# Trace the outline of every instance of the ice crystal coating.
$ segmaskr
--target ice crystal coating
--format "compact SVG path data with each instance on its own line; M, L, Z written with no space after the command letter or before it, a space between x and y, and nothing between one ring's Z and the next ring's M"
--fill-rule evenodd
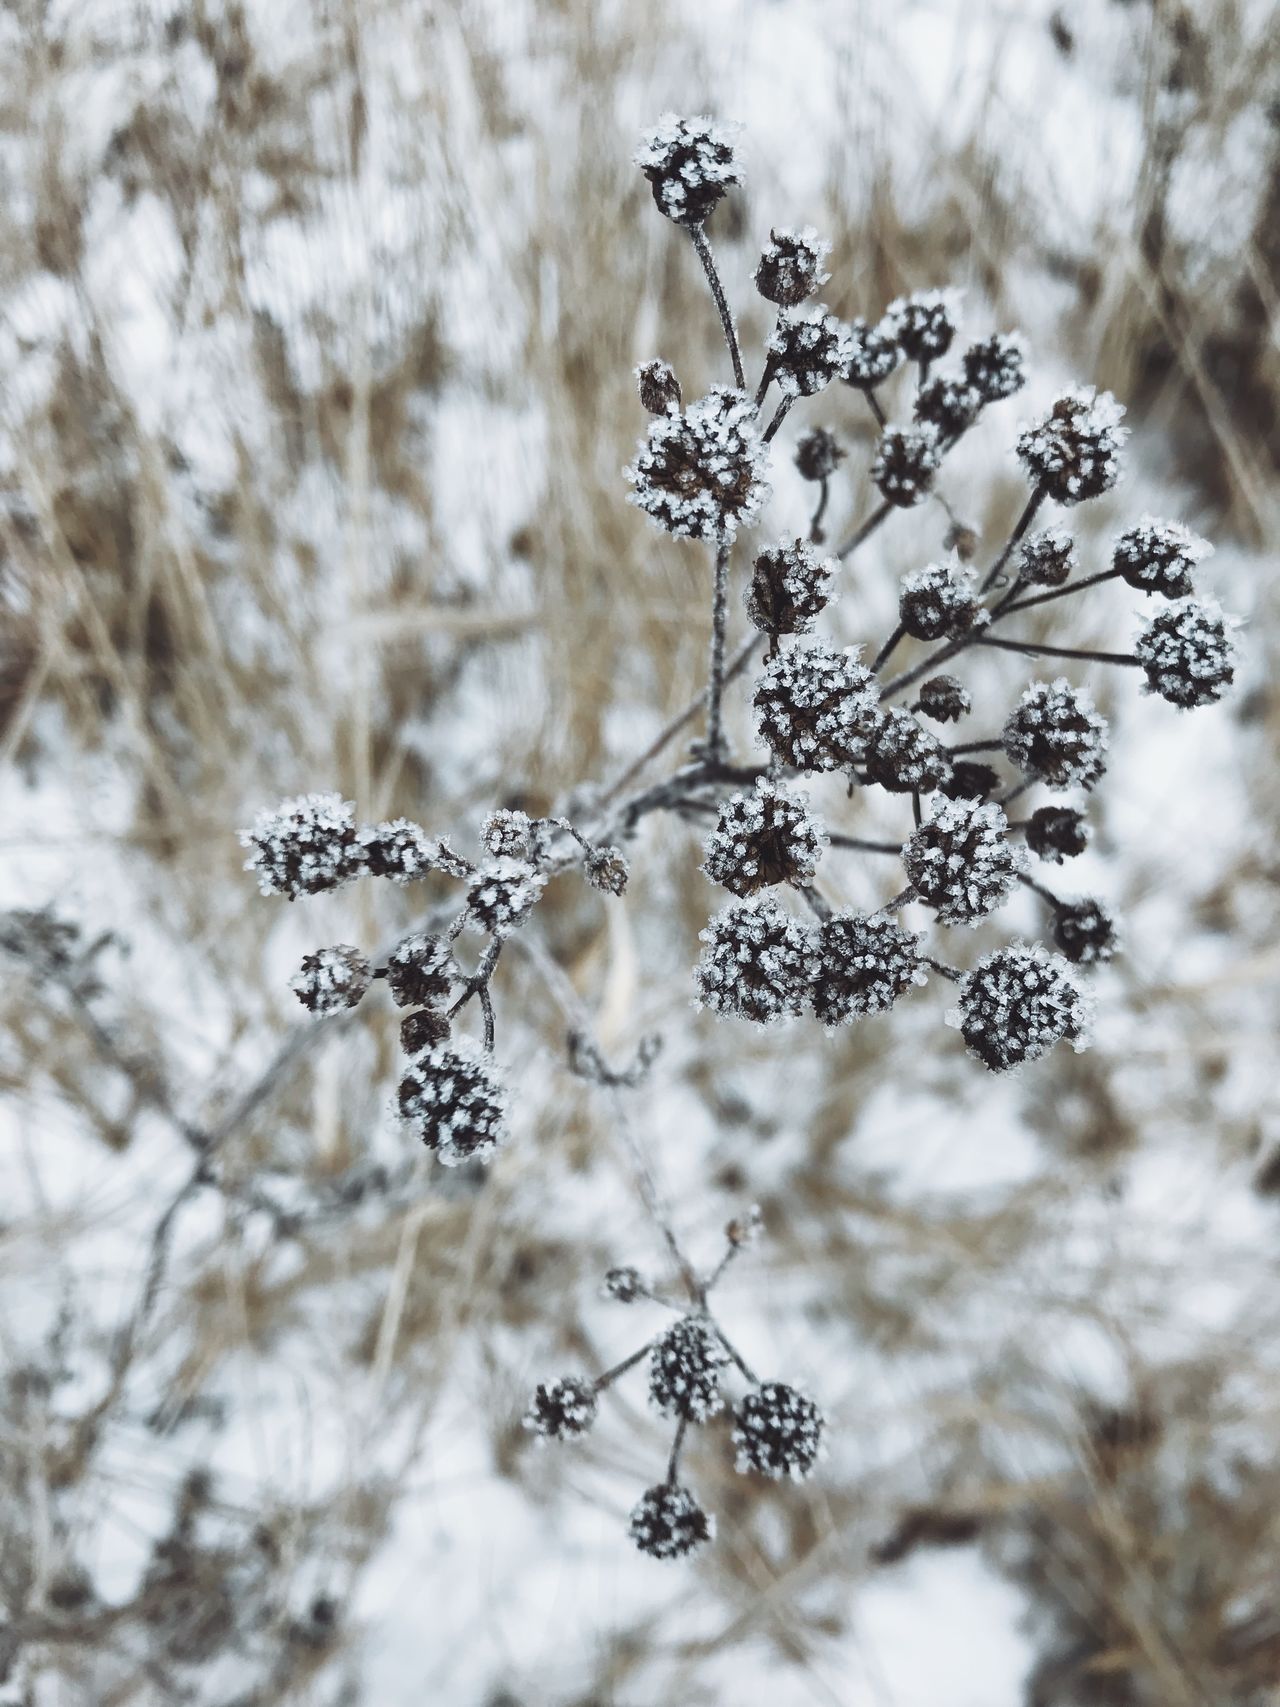
M630 876L629 866L621 850L617 846L609 845L592 848L585 856L583 867L587 882L597 891L617 897L625 892Z
M838 566L834 559L820 559L805 539L783 540L756 556L744 601L749 618L762 632L773 635L809 632L829 601L833 577Z
M930 792L941 787L951 773L952 762L935 737L907 711L892 707L880 716L867 735L864 758L867 780L896 793Z
M993 767L983 763L961 758L952 761L950 772L939 782L939 790L951 800L986 801L1000 785L1000 777Z
M781 1017L800 1014L807 1004L815 963L815 944L809 928L767 898L732 904L713 918L699 937L705 945L694 972L699 1001L723 1016L738 1017L758 1023L769 1023Z
M811 295L829 277L823 270L823 264L830 251L830 244L819 238L815 230L809 227L799 231L774 229L758 263L754 277L757 289L764 298L784 308L795 307Z
M920 937L902 928L888 915L835 914L817 926L817 963L810 996L815 1017L828 1028L847 1023L859 1016L887 1011L911 985L927 981L920 955Z
M421 826L405 818L393 820L362 828L359 833L365 868L371 876L384 877L401 884L422 880L437 864L437 849Z
M832 434L820 426L803 435L797 443L794 462L803 479L812 482L819 482L830 477L847 453Z
M414 1128L424 1145L447 1167L488 1157L505 1138L506 1097L501 1083L486 1062L473 1053L443 1043L411 1060L399 1084L398 1105L403 1119Z
M655 1341L649 1358L649 1392L651 1404L662 1415L701 1424L723 1409L724 1399L719 1386L719 1372L729 1361L728 1354L719 1338L705 1319L697 1316L686 1316L677 1321Z
M1063 677L1050 684L1041 682L1028 685L1001 733L1003 749L1010 761L1025 773L1058 790L1077 785L1089 788L1105 773L1108 726L1105 719L1097 712L1087 691L1073 686Z
M1025 351L1017 334L996 333L985 339L971 344L963 354L962 363L967 383L977 392L983 403L994 403L1011 397L1025 385Z
M480 842L492 857L529 860L532 852L532 823L527 814L518 809L500 808L488 814L481 827Z
M918 690L918 697L915 709L932 720L944 723L957 721L971 710L970 695L957 678L945 675L940 675L926 680Z
M640 1551L656 1559L675 1559L685 1556L715 1536L715 1519L701 1508L688 1488L678 1484L664 1483L652 1487L645 1492L630 1514L629 1536Z
M542 1383L537 1386L522 1420L523 1426L543 1440L577 1439L587 1434L595 1422L597 1411L597 1395L592 1382L578 1375L567 1375L551 1383Z
M623 1304L631 1304L648 1295L648 1289L639 1271L631 1266L620 1266L611 1269L605 1274L602 1284L602 1291L608 1298Z
M342 944L324 948L304 957L299 971L289 983L304 1008L319 1015L336 1013L356 1006L368 989L372 978L372 969L367 958L351 945Z
M406 1014L401 1021L400 1032L401 1047L406 1055L411 1057L422 1054L448 1039L451 1031L450 1020L446 1014L432 1007L425 1007Z
M1061 864L1065 858L1078 856L1084 851L1090 838L1090 828L1083 814L1075 809L1055 806L1043 806L1034 811L1026 826L1025 837L1028 848L1041 859L1050 863Z
M396 1005L403 1007L430 1006L444 1000L459 977L459 970L448 944L441 937L415 932L402 940L389 957L386 972L388 988Z
M1134 649L1147 677L1148 688L1178 708L1189 709L1219 701L1234 679L1235 648L1225 620L1215 607L1187 600L1158 613L1139 637Z
M1127 584L1141 591L1162 595L1169 599L1181 599L1193 591L1193 571L1198 564L1212 554L1213 547L1182 524L1146 516L1117 539L1114 549L1113 566Z
M366 867L351 804L332 792L287 798L278 808L261 810L250 827L239 834L240 844L250 851L243 868L256 873L262 895L282 894L291 900L337 888L359 876Z
M854 320L848 328L848 346L845 364L841 376L845 382L857 389L870 391L889 378L903 361L903 352L891 329L884 324L873 328L860 318Z
M1113 958L1117 944L1115 921L1107 909L1095 899L1087 898L1076 901L1060 903L1055 910L1052 931L1055 944L1071 963L1088 965L1105 963Z
M766 346L769 368L781 392L790 396L811 396L822 390L839 376L846 364L850 347L848 330L836 316L820 305L809 309L784 309L779 314L776 326Z
M959 1026L968 1048L992 1071L1005 1071L1042 1055L1057 1042L1066 1038L1082 1048L1087 1018L1085 999L1069 977L1067 962L1037 946L1017 943L984 956L959 984L959 1006L948 1019Z
M1050 528L1031 534L1024 540L1017 559L1018 579L1032 585L1055 587L1063 585L1078 567L1073 542L1070 535L1064 529Z
M657 524L675 536L706 541L733 538L739 526L752 523L769 495L766 479L769 452L758 437L756 408L745 395L726 387L715 387L708 395L692 403L684 413L654 417L634 463L623 471L634 489L629 498Z
M940 438L936 427L926 422L912 428L889 427L881 436L871 468L872 479L885 500L897 507L911 507L921 502L928 492L942 459Z
M639 400L648 413L659 416L679 413L682 402L682 394L678 379L670 363L660 358L654 358L637 366L635 370Z
M786 1477L799 1482L811 1476L820 1455L825 1420L819 1408L806 1394L782 1382L766 1382L746 1396L736 1407L732 1439L735 1450L735 1467L741 1474L753 1471L775 1480Z
M527 861L500 856L488 862L471 880L467 893L467 909L470 922L478 929L496 935L504 935L522 924L538 900L547 880L545 875Z
M959 293L951 289L935 290L914 293L891 303L885 317L886 324L909 360L919 363L928 363L945 355L951 346L957 329L959 301Z
M862 755L862 738L876 713L879 690L870 671L858 661L860 648L837 651L823 644L793 647L769 661L758 682L753 701L757 713L760 737L779 761L803 772L844 769Z
M908 877L919 899L935 909L940 923L974 925L1005 903L1026 861L1022 850L1008 843L1006 814L996 803L939 802L928 820L919 826L904 846L902 856Z
M663 214L681 226L701 226L730 187L742 181L733 148L734 130L704 115L683 117L670 112L663 114L654 128L644 137L634 159L649 182L656 205Z
M987 614L980 603L975 574L953 557L949 562L929 564L910 571L903 577L900 588L899 613L901 624L908 634L919 639L932 641L941 638L955 638L988 619Z
M1073 389L1057 399L1047 415L1021 429L1015 448L1032 480L1060 504L1070 505L1099 496L1115 485L1120 471L1120 452L1129 434L1121 424L1125 409L1108 392L1098 393L1090 386Z
M705 845L704 873L741 898L777 884L810 885L827 838L825 830L801 797L768 779L761 779L750 792L734 793L722 802L717 823Z
M946 375L937 375L919 388L913 402L913 415L917 421L932 423L946 439L958 437L973 423L982 408L983 400L979 393L963 379Z

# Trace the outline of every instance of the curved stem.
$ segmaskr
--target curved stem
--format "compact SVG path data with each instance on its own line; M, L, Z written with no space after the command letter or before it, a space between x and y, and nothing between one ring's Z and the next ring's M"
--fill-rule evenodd
M720 317L733 368L736 387L740 391L746 391L746 382L736 332L711 249L702 226L690 227L690 236L703 268Z

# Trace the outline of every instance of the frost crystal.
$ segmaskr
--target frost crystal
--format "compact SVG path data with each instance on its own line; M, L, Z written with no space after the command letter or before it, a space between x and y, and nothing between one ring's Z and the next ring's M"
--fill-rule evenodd
M476 928L495 935L503 935L516 928L525 920L539 898L547 880L544 874L524 860L502 857L489 862L473 877L467 892L467 908L470 921Z
M754 560L752 577L747 588L744 601L749 618L763 632L772 635L808 632L829 601L832 581L838 565L834 559L820 560L806 540L796 538L763 550Z
M436 865L437 848L419 825L405 818L399 818L373 826L364 826L359 833L366 869L371 876L388 878L398 884L421 880Z
M1148 688L1179 708L1186 709L1217 702L1231 685L1234 675L1235 649L1224 618L1214 606L1185 601L1157 614L1135 643L1135 652L1147 677Z
M884 914L865 916L838 914L821 922L817 930L817 968L814 976L811 998L815 1018L828 1027L844 1024L861 1015L886 1011L914 983L924 983L927 976L921 963L918 936L901 928L892 918Z
M441 937L416 932L402 940L389 957L386 972L389 991L398 1006L413 1007L435 1004L445 999L460 973L448 945Z
M888 428L881 436L871 470L872 479L884 498L896 507L910 507L921 502L928 492L942 459L940 439L937 429L931 423L924 423L914 428Z
M1080 387L1060 396L1046 416L1022 429L1015 447L1032 480L1060 504L1069 505L1096 497L1115 485L1120 470L1119 455L1129 431L1120 424L1125 411L1109 392L1097 393L1093 387Z
M1077 567L1073 541L1068 533L1061 529L1047 529L1029 535L1021 546L1018 561L1018 579L1023 582L1046 587L1055 587L1065 584Z
M733 148L734 129L705 116L681 117L669 111L661 116L656 126L644 138L633 160L649 182L658 209L675 223L690 227L701 226L730 187L742 181Z
M1052 929L1055 943L1070 962L1087 965L1105 963L1113 958L1118 943L1114 919L1103 905L1092 898L1073 902L1062 902L1055 910Z
M335 945L304 957L299 971L289 983L304 1007L317 1015L331 1014L355 1007L368 989L372 974L369 961L351 945Z
M686 1316L675 1323L654 1343L649 1360L649 1390L651 1402L661 1415L702 1423L723 1409L724 1400L719 1387L719 1372L729 1361L728 1354L718 1336L705 1320L696 1316Z
M965 351L962 360L966 381L977 392L984 403L994 403L1011 397L1025 385L1025 352L1018 334L995 333L988 338L970 345Z
M733 538L739 526L752 523L769 495L766 479L768 451L758 438L756 408L744 394L725 387L716 387L705 397L691 404L685 413L653 418L634 464L623 471L634 488L630 499L659 525L677 537L711 541Z
M941 638L955 638L987 620L987 614L980 604L974 572L953 557L948 563L933 563L908 572L901 581L899 608L900 620L907 633L915 638L932 641Z
M779 761L804 772L844 769L862 755L862 739L875 715L879 692L871 672L858 662L860 648L837 651L822 644L793 647L770 661L759 679L754 696L760 736Z
M597 1415L597 1397L593 1382L576 1375L569 1375L550 1383L539 1384L522 1419L523 1426L538 1436L540 1441L581 1438L590 1431Z
M1009 760L1025 773L1058 790L1076 785L1090 788L1104 773L1109 729L1105 719L1096 711L1087 690L1074 687L1063 677L1050 684L1037 683L1029 685L1002 730L1002 747Z
M403 1119L415 1128L425 1146L434 1151L445 1166L455 1166L490 1155L505 1138L505 1091L485 1061L444 1043L413 1059L399 1085L398 1106Z
M766 347L770 371L784 394L792 396L811 396L822 390L839 376L848 361L850 346L848 330L836 316L820 305L810 309L783 309Z
M863 319L855 319L848 328L848 346L845 364L840 377L855 389L872 390L891 376L902 362L903 353L890 327L882 323L880 327L869 327Z
M1040 1056L1064 1037L1082 1048L1088 1011L1083 996L1070 979L1066 961L1036 946L1017 943L983 957L959 984L959 1006L947 1019L958 1026L970 1050L992 1071L1005 1071Z
M656 1559L673 1559L682 1557L713 1538L715 1533L715 1519L701 1508L688 1488L678 1484L667 1483L654 1486L646 1491L630 1514L629 1535L640 1551Z
M736 1409L732 1441L736 1450L735 1467L741 1473L754 1471L777 1481L785 1476L799 1482L811 1476L820 1454L825 1420L818 1406L805 1394L782 1382L766 1382L743 1399Z
M921 363L928 363L946 354L952 343L957 329L960 294L952 289L918 292L892 302L885 316L886 325L909 359Z
M939 804L903 847L902 857L909 879L919 898L936 910L940 923L973 925L1004 904L1025 863L1024 852L1007 842L1007 818L999 805L947 801Z
M721 1014L763 1023L802 1012L808 1002L815 965L815 945L812 932L769 899L735 903L714 917L701 935L704 948L694 973L700 1002Z
M899 708L892 708L882 714L867 735L865 753L865 768L868 781L895 793L931 792L941 787L952 773L952 761L934 736L909 713Z
M250 828L239 833L240 844L250 851L243 868L256 873L262 895L282 894L291 899L334 889L354 879L364 871L363 849L355 825L353 805L334 793L305 795L285 800L278 808L260 811Z
M787 883L805 887L812 882L818 859L827 840L825 830L802 799L776 783L762 778L750 793L734 793L722 802L716 827L707 839L703 870L708 877L742 898L768 886Z
M756 287L764 298L784 308L794 307L811 295L829 277L822 269L831 245L819 238L815 230L810 227L802 230L773 230L755 272Z
M1196 565L1212 554L1213 547L1180 523L1161 521L1148 516L1119 537L1114 547L1113 566L1127 584L1141 591L1160 594L1169 599L1181 599L1193 591L1192 573Z

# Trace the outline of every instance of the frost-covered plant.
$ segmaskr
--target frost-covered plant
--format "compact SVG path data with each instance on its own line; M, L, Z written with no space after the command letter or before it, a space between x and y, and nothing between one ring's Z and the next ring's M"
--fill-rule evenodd
M1103 964L1116 952L1117 924L1098 899L1060 896L1031 875L1031 859L1059 865L1084 851L1091 831L1082 809L1041 801L1015 820L1008 807L1033 789L1092 789L1104 777L1109 729L1084 688L1064 675L1024 683L997 734L955 742L945 732L972 714L969 686L942 667L991 652L1138 668L1150 690L1182 710L1220 700L1234 678L1232 624L1190 593L1209 547L1180 523L1144 517L1114 540L1109 565L1082 575L1073 533L1041 512L1056 504L1065 516L1117 485L1127 432L1117 400L1088 386L1067 389L1011 437L1030 489L1013 530L987 563L938 487L949 456L977 421L1024 388L1027 362L1020 338L1001 330L963 345L957 292L932 289L903 294L879 316L845 322L810 298L824 284L829 245L808 228L774 227L753 274L773 317L752 386L705 223L742 174L732 130L711 119L664 116L635 156L662 213L690 237L720 318L733 378L687 403L674 364L654 356L634 370L648 426L626 475L633 502L672 539L710 548L710 651L706 689L579 822L498 808L484 820L474 861L408 819L364 826L338 794L304 795L260 816L242 837L263 892L296 900L367 877L463 886L455 912L427 919L379 957L342 944L308 955L292 986L305 1006L321 1016L349 1010L380 980L405 1012L399 1114L444 1164L487 1160L505 1136L508 1098L495 1057L494 971L512 938L574 1014L572 986L540 940L536 912L550 877L574 867L610 903L628 887L627 847L651 812L709 823L701 869L731 896L689 948L692 999L723 1021L844 1026L883 1013L937 977L956 985L952 1023L972 1056L993 1073L1019 1068L1063 1041L1085 1046L1091 1005L1075 970ZM757 1380L710 1310L710 1292L754 1225L731 1223L726 1254L710 1277L694 1271L633 1149L642 1198L665 1241L685 1296L675 1300L629 1265L609 1270L603 1289L617 1303L673 1308L676 1321L602 1376L568 1374L536 1388L524 1421L540 1440L581 1439L597 1424L599 1395L646 1358L653 1406L676 1424L666 1478L642 1493L628 1524L634 1544L655 1558L681 1558L711 1540L715 1523L677 1476L684 1435L725 1409L735 1369L750 1389L732 1409L736 1468L772 1479L807 1477L817 1462L825 1424L815 1402L793 1385ZM742 593L753 632L731 660L726 635L737 537L758 522L770 497L772 444L792 411L820 392L860 399L879 435L847 537L826 557L815 552L847 449L825 425L799 434L793 461L819 494L807 527L754 550ZM881 643L841 648L814 632L831 607L839 567L899 513L934 502L949 519L945 535L900 584L896 625ZM1127 652L1093 651L1008 633L1008 619L1111 579L1164 601ZM855 803L871 788L909 799L910 819L890 841L868 841L811 807L806 788L834 773ZM950 964L943 945L952 927L987 927L1017 894L1042 902L1052 948L1017 937L983 950L966 971ZM824 892L832 862L856 851L900 862L897 892L872 912L848 912ZM632 1064L614 1069L576 1018L567 1039L569 1068L614 1095L644 1079L658 1047L647 1039ZM726 691L752 665L755 749L735 753L724 720ZM705 727L689 756L661 780L625 791L705 705ZM482 1015L479 1041L452 1034L468 1006ZM485 939L469 970L456 957L465 931ZM913 641L923 652L891 677L890 657Z

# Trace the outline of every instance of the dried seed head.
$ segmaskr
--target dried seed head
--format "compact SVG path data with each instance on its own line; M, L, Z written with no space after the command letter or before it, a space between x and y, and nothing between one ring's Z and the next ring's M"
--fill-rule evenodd
M704 947L694 973L699 1002L720 1014L767 1024L779 1018L801 1013L807 1004L815 962L815 944L809 928L768 899L734 903L713 918L701 935Z
M848 328L848 345L846 359L841 375L844 381L856 389L867 391L873 390L892 375L903 361L903 351L887 323L871 328L863 319L855 319Z
M527 814L517 809L499 808L486 816L480 832L480 840L489 855L529 861L532 851L532 823Z
M602 1284L603 1294L614 1301L625 1304L631 1304L648 1295L648 1288L639 1271L630 1265L611 1268L605 1275Z
M635 372L640 402L647 412L656 416L679 413L682 403L681 389L672 365L660 358L654 358L636 367Z
M1078 567L1072 539L1063 529L1052 528L1030 534L1021 545L1018 560L1018 578L1026 583L1047 587L1056 587L1064 584Z
M797 443L794 462L803 479L812 482L818 482L830 477L847 453L830 432L820 426L803 435Z
M920 363L929 363L945 355L953 342L958 325L959 293L954 290L930 290L915 293L892 302L884 318L908 359Z
M718 386L681 414L655 417L634 463L623 472L634 488L630 499L657 524L675 536L710 541L733 537L739 526L751 524L769 495L767 481L768 451L758 438L756 408L742 393Z
M943 457L938 430L927 422L913 428L888 428L881 436L871 470L872 478L882 496L896 507L911 507L921 502L928 492Z
M715 1536L715 1519L701 1508L688 1488L678 1484L665 1483L653 1486L645 1492L630 1514L629 1536L640 1551L656 1559L675 1559L685 1556Z
M940 923L974 925L1004 904L1026 862L1022 850L1008 843L1006 815L998 805L947 801L937 805L928 821L916 829L901 853L908 877L919 899L935 909Z
M980 601L974 572L955 559L942 563L932 563L911 571L901 581L899 611L901 624L909 635L922 640L959 637L989 619Z
M1070 978L1066 961L1036 946L1017 943L983 957L959 984L959 1006L948 1019L959 1026L967 1046L991 1071L1005 1071L1040 1056L1064 1037L1082 1048L1088 1015L1085 1000Z
M1234 679L1235 647L1226 622L1216 607L1186 601L1162 611L1148 625L1135 644L1135 652L1146 674L1149 689L1179 708L1188 709L1220 700Z
M388 959L386 980L394 1002L401 1007L431 1006L446 999L452 986L460 978L459 970L447 943L438 936L416 933L402 939Z
M649 1361L649 1390L651 1403L662 1415L702 1423L723 1409L724 1400L719 1387L719 1371L730 1361L723 1344L704 1318L686 1315L675 1323L654 1342Z
M243 868L256 873L262 895L282 894L291 899L332 890L352 880L364 871L364 855L355 824L353 805L336 794L312 794L284 800L278 808L261 811L249 828L240 832L240 844L250 851Z
M735 1411L733 1437L736 1469L742 1473L753 1471L775 1480L787 1477L799 1482L811 1476L820 1455L825 1420L817 1405L800 1390L780 1382L765 1382L742 1400Z
M955 722L972 710L970 696L958 679L947 675L941 675L926 680L919 688L917 703L914 709L933 720L944 723Z
M770 661L759 679L754 697L760 737L779 761L804 772L844 769L861 756L863 739L878 707L878 689L871 672L858 662L859 648L837 651L822 644L792 647Z
M1090 838L1090 828L1083 814L1075 809L1055 806L1043 806L1034 812L1026 826L1025 837L1028 848L1042 860L1060 865L1065 858L1078 856L1084 851Z
M1121 535L1114 546L1113 566L1127 584L1139 590L1173 599L1183 598L1193 591L1193 571L1198 564L1212 554L1213 547L1181 524L1144 517L1138 524Z
M983 403L994 403L1012 396L1025 385L1025 352L1017 334L996 333L988 338L971 344L965 351L962 360L966 381L979 395Z
M551 1383L538 1384L522 1420L524 1427L537 1435L540 1441L577 1439L586 1435L594 1424L597 1413L597 1396L593 1383L579 1375L567 1375Z
M753 1204L741 1215L733 1218L726 1224L725 1235L730 1245L736 1249L745 1247L755 1243L762 1237L764 1230L764 1220L762 1211L759 1205Z
M827 605L837 564L834 559L820 559L806 541L796 538L765 549L754 560L752 576L747 588L744 601L749 618L761 631L772 636L808 632Z
M953 761L950 774L939 783L939 790L948 798L954 800L985 801L999 788L1001 779L995 769L989 765L961 758Z
M821 822L811 814L804 800L780 785L762 778L751 791L731 795L722 802L716 826L707 839L703 872L741 898L777 884L810 885L827 836Z
M912 984L927 981L919 953L920 937L901 928L890 916L882 914L867 916L837 914L817 926L817 964L810 996L815 1017L828 1028L848 1022L862 1015L887 1011Z
M1096 497L1113 487L1120 473L1120 453L1129 431L1120 424L1125 411L1109 392L1097 393L1093 387L1081 387L1060 396L1047 415L1021 430L1015 447L1034 484L1041 486L1058 502L1067 506Z
M299 971L289 983L304 1007L319 1015L331 1014L355 1007L368 989L372 978L372 969L367 958L350 945L335 945L304 957Z
M505 935L523 923L538 900L547 880L544 874L524 860L500 857L489 861L472 879L467 890L467 909L469 921L475 928L496 936Z
M661 212L676 223L690 228L702 225L729 188L742 180L734 154L732 129L705 116L683 117L667 112L644 138L634 159L650 184L655 203Z
M488 1157L505 1138L505 1090L488 1064L477 1055L456 1045L441 1044L411 1060L398 1088L398 1106L403 1119L414 1128L424 1145L435 1152L443 1165L452 1166Z
M366 869L371 876L388 878L400 884L422 880L436 865L436 846L419 825L403 817L371 826L364 826L359 833Z
M983 400L978 391L965 380L954 376L938 375L919 387L913 402L913 414L916 421L933 424L944 438L956 438L968 429L981 411Z
M907 711L892 707L881 714L867 735L864 759L867 780L895 793L931 792L941 787L951 773L952 761L935 737Z
M812 227L801 230L773 230L755 272L756 287L762 297L784 308L795 307L811 295L829 277L823 270L823 264L830 251L830 244L820 239Z
M1051 683L1029 684L1002 731L1002 748L1010 761L1025 773L1058 790L1077 785L1090 788L1105 773L1108 726L1105 719L1097 712L1087 691L1073 686L1063 677Z
M1117 934L1114 920L1106 908L1094 898L1059 904L1055 911L1052 929L1055 944L1071 963L1088 965L1105 963L1113 958L1117 945Z
M451 1025L446 1014L436 1008L425 1007L406 1014L401 1022L400 1033L401 1046L405 1054L411 1056L419 1055L447 1040L450 1035Z
M820 305L810 309L783 309L779 314L776 326L766 346L769 368L782 393L793 396L813 396L839 377L847 362L849 351L849 331L836 316Z
M625 892L630 876L628 863L618 846L609 845L593 848L585 855L583 864L584 874L590 886L600 892L617 897Z

